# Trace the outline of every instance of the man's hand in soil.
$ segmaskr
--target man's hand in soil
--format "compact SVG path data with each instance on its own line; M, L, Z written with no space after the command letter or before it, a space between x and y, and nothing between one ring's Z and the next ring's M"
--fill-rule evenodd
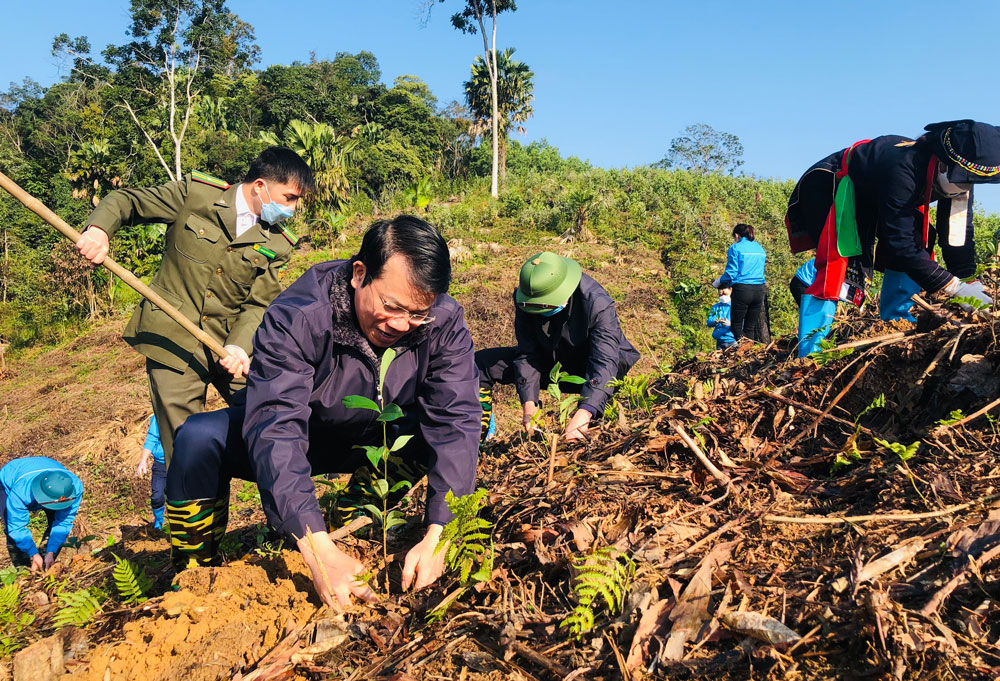
M412 584L415 591L424 588L434 583L443 574L445 561L446 547L442 547L440 551L435 552L444 526L437 524L430 524L424 538L409 551L406 556L402 573L402 587L405 592Z
M564 435L565 440L570 441L587 439L587 433L592 416L590 412L584 409L578 409L567 424Z
M47 571L54 565L55 557L54 553L48 551L45 555L43 563L44 569Z
M333 608L339 603L341 608L348 608L351 603L351 594L367 602L377 602L377 597L369 586L355 577L365 572L365 566L358 560L346 554L337 547L326 532L319 532L298 540L297 545L311 571L315 589L322 600Z
M76 247L80 254L95 265L100 265L106 258L109 248L109 239L107 233L95 226L90 226L83 233L77 242Z
M537 426L532 419L538 410L538 407L535 402L529 401L523 404L522 408L523 412L522 419L522 424L528 435L533 434L537 428Z
M31 557L31 572L36 572L44 568L44 563L43 558L41 554L36 554Z
M250 360L245 350L237 345L227 345L223 348L229 353L229 356L219 361L220 365L232 374L236 380L247 374L250 366Z

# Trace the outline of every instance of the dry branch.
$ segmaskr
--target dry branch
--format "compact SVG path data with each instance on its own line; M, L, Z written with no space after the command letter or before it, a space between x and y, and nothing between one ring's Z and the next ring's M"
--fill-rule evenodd
M692 451L708 472L722 484L727 486L731 484L731 478L725 473L719 469L711 462L698 445L687 433L681 424L673 420L669 420L670 427L677 433L688 448Z

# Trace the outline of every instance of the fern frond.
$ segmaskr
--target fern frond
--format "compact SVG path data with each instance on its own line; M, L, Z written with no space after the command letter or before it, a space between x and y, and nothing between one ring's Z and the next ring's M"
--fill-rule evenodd
M68 626L75 626L84 627L90 624L96 616L100 614L102 609L101 604L96 594L91 589L82 589L78 591L60 594L59 599L62 606L53 619L53 625L57 628Z
M571 563L574 569L572 588L578 604L566 619L561 623L560 627L568 627L571 635L579 640L582 635L593 628L595 602L602 599L610 614L615 614L620 611L630 582L634 572L634 564L632 560L612 547L600 548L585 556L572 558Z
M19 603L20 591L20 587L16 584L12 583L0 588L0 613L8 614L13 612L17 607Z
M594 625L594 613L589 607L578 605L571 613L560 625L560 628L568 627L572 638L581 639L583 634L593 629Z
M118 594L125 604L139 604L148 600L145 595L152 586L152 582L141 567L137 566L127 559L122 559L113 553L116 560L116 565L113 571L113 577Z

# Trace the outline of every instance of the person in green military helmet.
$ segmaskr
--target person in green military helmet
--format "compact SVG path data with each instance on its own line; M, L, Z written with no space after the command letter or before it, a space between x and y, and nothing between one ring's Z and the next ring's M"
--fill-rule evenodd
M211 382L228 403L239 403L245 387L253 336L269 303L280 293L279 270L287 263L298 237L283 223L292 216L300 199L315 186L310 167L293 151L284 147L266 148L251 165L242 183L234 185L196 170L178 181L147 189L123 189L109 193L92 212L77 247L83 257L99 265L108 253L109 241L123 225L166 222L166 247L160 267L149 286L227 349L231 356L221 361L158 307L144 299L125 328L124 339L145 357L151 396L167 466L172 455L174 433L189 415L204 411L207 387Z
M564 371L584 379L583 384L563 384L562 390L579 390L581 397L578 407L567 423L564 433L566 440L585 439L589 424L593 417L601 415L613 389L609 384L625 375L641 356L624 336L616 314L614 301L601 286L582 270L575 260L548 251L532 255L520 269L519 284L513 295L515 308L514 326L517 346L485 349L476 352L476 363L480 373L480 400L483 408L482 439L488 439L496 431L492 410L492 387L498 383L515 385L522 407L523 426L530 433L534 428L533 417L537 411L541 388L556 363L561 363Z

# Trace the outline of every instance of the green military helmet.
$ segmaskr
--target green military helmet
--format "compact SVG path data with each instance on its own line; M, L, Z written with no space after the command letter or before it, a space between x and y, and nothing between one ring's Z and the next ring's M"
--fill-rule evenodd
M554 310L565 304L581 282L582 272L580 265L571 258L562 257L552 252L542 252L531 257L521 268L519 286L515 293L515 302L523 311L534 314L540 314Z
M34 500L46 510L62 510L70 507L75 502L76 496L72 477L68 473L61 471L46 471L36 476L31 484L31 493Z

